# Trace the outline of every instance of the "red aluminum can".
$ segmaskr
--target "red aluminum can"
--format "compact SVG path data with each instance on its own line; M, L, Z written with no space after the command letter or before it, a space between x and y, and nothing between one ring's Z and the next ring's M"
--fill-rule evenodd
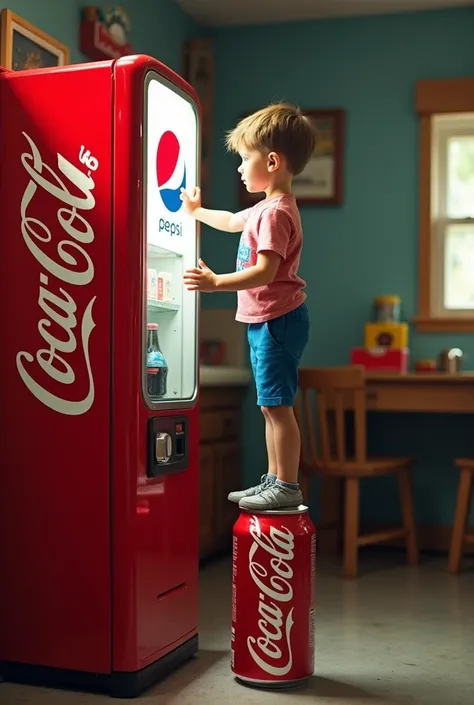
M314 671L314 626L315 602L316 535L314 526L309 517L307 507L301 506L295 509L252 513L243 510L233 529L233 571L231 648L232 670L238 679L252 685L268 688L288 687L310 677Z

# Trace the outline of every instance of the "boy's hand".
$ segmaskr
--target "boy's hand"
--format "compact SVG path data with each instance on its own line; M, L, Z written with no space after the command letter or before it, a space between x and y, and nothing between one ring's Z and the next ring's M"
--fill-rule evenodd
M186 213L192 215L196 209L201 207L201 191L199 187L194 187L192 191L188 192L182 187L180 194L180 198L183 202L183 206Z
M206 265L202 259L199 259L199 264L200 268L193 268L186 271L183 278L186 288L190 291L212 292L216 290L217 286L217 275Z

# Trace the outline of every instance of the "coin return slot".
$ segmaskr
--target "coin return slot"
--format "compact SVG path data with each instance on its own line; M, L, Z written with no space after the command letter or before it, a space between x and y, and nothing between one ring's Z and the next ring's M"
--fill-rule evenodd
M157 417L149 418L148 425L148 448L147 477L154 477L182 472L187 469L189 460L188 456L189 448L187 437L190 421L183 416L167 417Z
M170 460L172 453L172 441L171 436L167 433L160 433L156 438L155 451L155 455L157 463L166 463Z
M176 439L176 455L179 456L183 456L185 453L185 437L183 436L179 437L179 435Z

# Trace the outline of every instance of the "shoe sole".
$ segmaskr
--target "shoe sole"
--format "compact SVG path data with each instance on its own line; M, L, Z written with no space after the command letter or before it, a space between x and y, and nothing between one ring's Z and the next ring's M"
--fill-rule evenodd
M231 503L239 504L242 498L233 498L229 496L228 497L228 501L233 502Z
M260 505L252 505L246 506L246 502L244 500L240 500L239 507L248 511L274 511L288 509L296 509L302 504L302 500L297 503L288 505L280 506L276 506L267 507Z

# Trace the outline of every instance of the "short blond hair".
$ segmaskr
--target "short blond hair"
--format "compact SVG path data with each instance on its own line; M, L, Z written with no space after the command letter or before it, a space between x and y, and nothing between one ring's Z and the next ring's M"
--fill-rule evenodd
M259 151L275 152L280 153L285 157L290 171L295 175L300 174L314 153L317 142L317 131L314 122L302 113L298 107L283 103L268 106L242 119L235 128L228 132L226 136L226 145L228 150L232 152L238 152L244 149L255 149Z

